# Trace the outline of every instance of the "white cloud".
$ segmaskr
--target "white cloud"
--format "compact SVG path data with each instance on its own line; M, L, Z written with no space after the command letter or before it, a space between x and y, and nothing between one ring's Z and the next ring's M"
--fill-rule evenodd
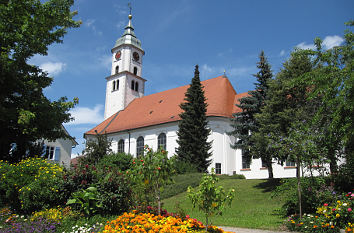
M47 62L42 64L41 63L40 68L43 70L47 72L52 76L57 75L65 69L66 65L65 63L59 62Z
M285 55L285 50L281 50L279 56L281 56L281 57Z
M104 55L98 58L98 60L99 64L104 67L110 70L111 69L112 61L112 56L110 55Z
M323 46L325 50L330 49L336 46L338 46L344 42L344 39L341 37L337 35L333 35L335 36L326 36L324 40L323 41Z
M101 36L103 33L101 31L97 30L96 26L95 25L96 20L94 19L87 19L89 20L85 21L84 25L89 28L93 30L92 31L96 34Z
M103 105L98 104L92 109L88 107L77 107L70 111L71 115L75 120L68 123L66 123L66 125L70 125L87 124L97 124L102 122L103 120Z
M128 10L126 6L122 6L117 4L114 4L115 11L120 15L127 16L128 14Z
M122 31L124 28L126 21L122 20L120 21L116 24L117 29L120 31Z
M333 47L341 45L344 41L345 40L341 37L337 35L333 35L335 36L326 36L322 42L322 47L326 50L333 48ZM315 45L313 44L307 44L304 42L303 42L295 46L300 49L315 49Z
M295 46L300 49L305 49L303 50L308 49L315 49L315 46L312 44L307 44L304 42L301 43Z

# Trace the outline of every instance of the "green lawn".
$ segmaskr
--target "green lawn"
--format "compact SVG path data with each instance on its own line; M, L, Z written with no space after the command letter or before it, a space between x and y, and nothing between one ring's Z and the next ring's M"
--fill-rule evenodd
M222 216L215 216L211 218L212 224L219 226L229 226L249 228L254 228L274 230L280 228L283 222L284 218L278 214L278 210L283 204L281 200L277 198L271 198L271 194L270 190L277 184L277 180L270 182L267 180L253 180L231 179L220 179L219 184L223 186L225 190L232 188L234 188L236 192L236 196L231 207L226 208ZM193 218L197 218L199 220L204 221L205 219L201 212L197 209L193 209L191 203L187 197L185 191L175 196L163 200L165 209L170 212L177 212L175 207L177 202L183 210Z

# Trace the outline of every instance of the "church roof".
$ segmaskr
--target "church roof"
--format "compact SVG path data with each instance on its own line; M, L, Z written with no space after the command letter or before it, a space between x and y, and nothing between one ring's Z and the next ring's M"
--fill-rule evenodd
M179 105L184 101L185 93L189 85L176 88L134 99L125 109L114 114L92 129L85 133L85 135L95 134L95 132L102 133L112 133L155 125L172 122L179 121L180 119L179 115L182 111ZM233 113L241 111L242 110L234 105L239 103L239 99L247 95L248 93L237 94L226 76L220 76L215 78L206 80L201 82L204 87L205 95L208 106L206 116L213 116L231 118Z

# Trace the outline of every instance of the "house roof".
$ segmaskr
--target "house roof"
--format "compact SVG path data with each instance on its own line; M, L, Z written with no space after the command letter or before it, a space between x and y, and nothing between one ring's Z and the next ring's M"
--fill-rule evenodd
M85 135L90 135L98 133L112 133L139 128L166 123L177 121L181 119L179 115L182 111L179 106L183 101L184 103L185 93L190 85L187 85L135 99L124 109L114 114L92 129L85 133ZM215 78L206 80L201 82L204 87L205 95L208 106L206 116L213 116L224 117L231 118L233 113L241 111L242 110L234 105L239 103L239 99L247 95L248 93L237 94L226 76L220 76Z

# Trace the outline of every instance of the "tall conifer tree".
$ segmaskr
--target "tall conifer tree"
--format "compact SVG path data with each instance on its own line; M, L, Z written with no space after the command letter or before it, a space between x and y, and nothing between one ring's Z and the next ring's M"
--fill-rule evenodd
M249 95L240 99L240 102L237 106L242 109L242 111L234 114L234 118L232 118L232 123L233 131L229 132L230 135L234 136L236 141L230 146L235 149L242 149L243 157L248 161L245 163L249 163L252 157L257 158L261 158L264 165L268 168L269 178L273 178L272 163L272 157L270 151L266 151L266 144L257 144L257 148L254 147L254 143L251 137L254 133L258 131L258 125L254 115L260 113L267 97L268 85L269 80L271 80L273 76L270 66L264 54L264 51L261 51L257 65L259 72L253 76L258 80L255 84L256 87L254 91L249 91Z
M195 165L200 172L205 172L212 161L208 159L211 155L210 148L211 150L211 142L207 141L210 134L210 130L208 127L208 122L206 117L207 105L202 84L199 77L198 64L195 68L194 78L193 78L190 86L185 94L185 102L179 105L183 111L180 115L181 119L179 123L179 129L177 133L178 137L177 142L179 146L176 151L179 160L190 163Z

